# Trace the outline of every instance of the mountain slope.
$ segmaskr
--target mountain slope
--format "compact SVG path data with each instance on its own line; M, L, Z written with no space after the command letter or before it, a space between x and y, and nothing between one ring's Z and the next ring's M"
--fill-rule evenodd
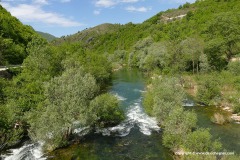
M37 33L43 37L45 39L50 42L51 41L57 38L57 37L54 36L48 33L40 32L42 31L37 31Z
M38 36L32 27L24 25L16 18L12 16L9 12L0 5L0 56L0 65L13 64L20 64L22 63L24 58L26 58L27 54L26 49L28 42L30 42L33 36Z
M188 70L197 66L195 64L191 64L193 60L188 55L184 55L183 51L181 47L186 39L189 43L195 41L187 40L193 38L202 46L204 53L207 57L210 64L211 68L218 70L225 69L230 59L240 52L238 51L240 40L239 36L240 10L239 12L240 5L240 1L236 0L227 0L229 1L221 0L209 0L201 1L199 0L192 4L187 3L181 6L177 9L170 9L164 12L161 12L140 24L129 23L124 25L120 25L116 24L114 29L109 29L101 34L97 34L97 31L95 27L69 36L63 37L55 41L54 44L60 44L66 42L75 42L82 45L87 50L90 52L103 53L108 53L112 54L119 50L124 50L126 54L125 58L129 56L129 53L136 52L136 45L142 44L142 49L153 43L163 43L169 54L171 50L173 55L181 56L177 59L185 59L183 63L187 63L180 65L185 65L184 69ZM175 61L173 56L167 65L171 68ZM140 53L135 53L135 59L142 59ZM177 48L173 51L174 48L168 48L172 45ZM149 43L143 42L147 39L150 40ZM139 66L140 62L136 62L135 66ZM195 57L194 63L199 63Z

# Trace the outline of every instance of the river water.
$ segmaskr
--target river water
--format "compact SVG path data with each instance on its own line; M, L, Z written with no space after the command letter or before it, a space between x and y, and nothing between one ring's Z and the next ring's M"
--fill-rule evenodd
M155 119L150 117L146 115L142 106L142 94L144 91L144 81L141 72L137 72L136 70L120 70L122 71L115 72L113 76L113 83L110 89L109 87L109 92L116 96L120 100L122 109L125 111L126 116L126 120L120 124L114 127L104 129L88 135L78 144L70 146L70 147L58 150L49 155L49 159L58 160L63 159L67 159L100 160L130 160L137 159L135 160L154 159L172 159L170 153L167 149L162 146L161 137L161 129L157 125Z
M155 119L146 115L142 106L142 94L144 91L144 78L140 71L133 70L121 70L114 73L112 85L109 89L109 92L116 96L120 101L122 109L125 111L126 116L126 120L114 127L97 130L96 132L88 134L79 140L81 142L69 146L65 148L59 149L47 155L43 155L41 151L41 145L26 144L19 149L13 150L14 154L15 155L7 156L6 160L40 160L44 159L57 160L119 160L169 160L173 159L171 153L162 144L162 131L157 125ZM228 151L233 151L238 154L240 154L240 125L232 123L224 126L221 126L211 123L210 118L215 111L213 107L194 107L191 105L187 105L187 109L194 109L198 115L198 125L201 127L211 128L211 132L214 138L220 138L224 148Z

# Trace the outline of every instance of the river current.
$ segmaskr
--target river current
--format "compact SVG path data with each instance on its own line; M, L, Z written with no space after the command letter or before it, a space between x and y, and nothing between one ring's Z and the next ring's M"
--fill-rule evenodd
M102 129L98 129L94 132L87 133L87 128L75 130L76 134L86 134L83 138L79 139L79 143L73 144L67 147L60 149L48 154L43 154L41 148L41 144L31 144L29 141L20 148L10 150L10 154L2 156L3 159L8 160L74 160L152 160L173 160L171 152L162 145L162 132L154 118L147 115L142 106L142 96L145 91L143 74L136 70L127 70L123 69L114 73L111 87L107 91L116 96L120 101L121 106L125 113L126 119L117 126ZM194 107L194 103L191 101L186 101L185 105L186 109L195 110L198 116L198 126L211 129L210 131L214 139L219 139L222 143L224 148L228 151L233 151L237 154L240 154L240 125L238 124L232 123L222 126L214 124L210 121L211 116L220 109L212 107L206 107L202 106Z
M102 129L97 129L94 133L90 133L86 135L81 139L79 144L74 144L68 147L57 150L49 154L44 155L41 150L41 145L31 144L26 144L20 148L11 150L13 154L5 157L6 160L33 160L54 159L58 160L63 159L68 159L99 160L134 159L171 159L171 155L169 151L162 146L161 137L161 130L156 121L153 117L149 117L144 111L142 104L142 94L144 91L144 81L141 72L134 70L120 70L122 71L115 72L113 76L113 81L111 86L108 91L119 99L121 106L125 113L126 118L123 122L116 126ZM80 130L75 132L82 132Z

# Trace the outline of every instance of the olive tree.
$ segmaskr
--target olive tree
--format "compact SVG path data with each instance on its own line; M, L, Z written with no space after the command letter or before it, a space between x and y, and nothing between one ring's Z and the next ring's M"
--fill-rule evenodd
M48 150L52 150L67 143L67 140L71 134L73 125L73 123L78 122L82 126L86 126L93 123L96 118L91 114L92 110L90 110L89 105L90 101L95 97L95 95L98 91L98 87L94 78L94 77L89 74L83 72L82 68L70 68L64 72L61 76L53 78L49 82L45 84L45 99L39 106L38 110L29 113L29 122L31 126L29 131L31 136L35 140L40 141L44 141L46 146Z

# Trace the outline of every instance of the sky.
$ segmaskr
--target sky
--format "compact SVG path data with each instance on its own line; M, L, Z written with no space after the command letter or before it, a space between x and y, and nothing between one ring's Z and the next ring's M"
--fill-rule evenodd
M23 24L30 25L37 31L49 33L57 37L65 36L76 33L79 31L105 23L116 23L125 24L129 22L136 23L140 23L144 21L158 13L165 10L173 8L177 8L178 6L187 2L191 3L196 0L1 0L0 4L10 12L14 16L18 18Z

